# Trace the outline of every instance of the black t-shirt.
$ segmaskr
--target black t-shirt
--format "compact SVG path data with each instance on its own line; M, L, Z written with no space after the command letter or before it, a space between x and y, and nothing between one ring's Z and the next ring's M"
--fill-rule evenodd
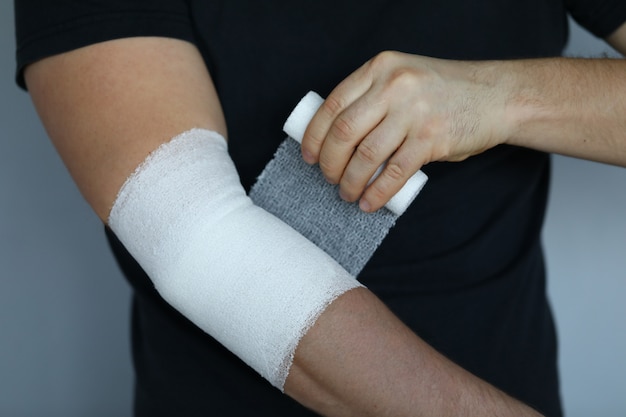
M23 86L22 68L40 58L101 41L130 36L169 36L195 43L204 57L216 85L228 125L230 151L245 187L249 188L283 139L282 124L294 105L310 89L326 96L338 82L380 51L390 49L442 58L465 59L509 59L560 55L567 38L567 11L600 38L608 35L626 20L626 3L618 0L527 0L434 1L260 0L108 0L104 1L16 0L18 83ZM545 291L545 276L539 239L549 180L549 160L546 154L508 146L500 146L460 163L433 163L423 168L431 179L413 205L404 213L359 278L422 338L467 369L551 416L560 416L555 335ZM115 256L135 290L133 314L133 351L137 378L136 415L167 416L310 415L304 409L274 389L223 348L164 303L142 271L108 230Z

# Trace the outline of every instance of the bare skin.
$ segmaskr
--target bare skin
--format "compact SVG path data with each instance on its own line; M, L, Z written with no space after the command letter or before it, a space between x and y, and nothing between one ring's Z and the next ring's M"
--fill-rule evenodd
M113 202L124 181L151 151L178 134L193 127L208 128L226 135L225 123L220 104L211 79L197 50L189 43L159 38L133 38L103 43L44 59L26 68L25 77L32 99L49 136L86 200L102 220L106 221Z
M430 417L491 416L539 416L540 414L470 374L439 354L399 321L372 293L364 289L357 289L347 293L332 304L300 342L285 388L286 392L304 405L325 416L426 416Z
M363 211L375 211L384 205L416 171L432 161L460 161L500 144L510 144L618 165L626 166L626 99L626 61L619 59L549 59L473 62L443 60L393 52L382 52L350 75L333 90L309 125L304 136L302 150L305 161L319 164L329 182L340 185L340 195L347 201L359 200ZM625 30L623 26L608 39L619 51L626 52ZM367 189L367 183L377 168L388 160L386 169Z
M160 38L133 38L102 43L42 60L28 67L25 76L33 100L50 137L81 191L98 216L105 221L118 191L126 178L150 152L177 134L193 127L212 129L226 135L224 118L212 81L197 50L186 42ZM341 296L327 309L300 342L285 387L286 393L305 405L327 416L538 416L536 412L468 373L437 353L407 328L367 289L356 289ZM510 126L496 126L499 118L475 120L462 112L473 132L486 132L480 140L463 140L459 146L418 143L417 150L410 146L398 156L394 149L404 149L403 140L398 140L391 146L381 143L387 155L402 161L397 175L385 175L373 185L380 190L368 209L379 207L413 170L432 160L444 159L459 160L499 143L501 137L513 137ZM381 156L374 152L371 163L358 165L349 188L342 182L342 192L350 198L358 198L361 171L368 171ZM341 182L350 159L331 156L322 166L333 181ZM315 129L323 130L319 117L308 132L307 149L315 161L322 152L322 142L310 149ZM441 71L449 76L461 74L461 66L441 64ZM411 79L412 71L394 71L398 80ZM385 54L378 62L396 62L397 54ZM342 114L343 105L328 105L324 109L334 109L330 114ZM437 133L442 129L433 123L428 130ZM349 103L332 97L327 103ZM357 139L350 146L341 148L342 152L359 144ZM485 116L489 113L485 108L474 115ZM405 123L407 131L420 130ZM332 117L323 122L329 128ZM431 80L442 75L432 73Z

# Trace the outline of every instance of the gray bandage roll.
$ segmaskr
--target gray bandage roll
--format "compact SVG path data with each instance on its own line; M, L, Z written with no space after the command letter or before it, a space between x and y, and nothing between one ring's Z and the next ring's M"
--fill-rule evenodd
M286 139L279 147L273 158L267 165L250 191L250 196L256 205L268 211L288 224L331 256L350 273L357 276L372 256L398 218L418 194L426 181L426 176L420 172L413 177L398 194L401 209L393 211L386 206L373 213L366 213L360 210L357 203L347 203L339 197L337 187L327 182L318 166L310 166L302 160L300 148L301 133L292 132L302 132L319 106L321 98L313 93L309 93L294 110L284 128L287 132L299 137Z

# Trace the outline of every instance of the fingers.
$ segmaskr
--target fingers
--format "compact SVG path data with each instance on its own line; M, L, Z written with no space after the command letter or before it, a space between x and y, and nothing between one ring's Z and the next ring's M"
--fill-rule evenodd
M402 145L390 158L378 176L365 190L359 201L360 209L366 212L373 212L381 208L404 186L411 176L421 168L424 162L422 155L424 155L415 144L409 144L410 140L405 139Z
M400 190L413 173L418 171L426 160L419 152L423 145L416 141L408 141L410 130L414 133L413 138L423 136L415 131L417 119L421 119L421 113L433 106L418 106L423 99L413 79L426 72L407 69L406 56L395 53L383 53L368 62L340 83L324 101L307 127L302 140L302 157L309 164L318 163L327 180L333 184L339 184L339 193L344 200L352 202L360 199L360 206L365 211L374 211L380 208ZM385 166L376 180L370 181L381 166Z
M325 144L331 128L339 116L355 102L367 92L371 85L371 80L366 75L365 65L345 79L332 91L318 110L309 124L304 134L302 142L302 155L304 160L310 164L318 163L322 149ZM349 136L351 131L364 130L356 128L354 114L341 118L341 127L333 129L333 134L338 134L344 139ZM331 162L331 168L336 169L334 165Z
M411 175L409 166L404 155L408 153L405 149L385 166L385 162L401 149L409 128L406 117L398 112L389 112L389 104L367 78L367 70L365 65L340 83L326 99L320 107L306 129L302 143L302 157L309 164L318 163L328 182L339 185L339 192L342 199L353 202L363 196L359 205L365 211L374 211L380 208L398 191ZM383 166L378 178L365 190L374 175Z
M344 200L352 202L357 200L362 194L366 187L377 172L403 143L406 136L406 127L401 119L393 114L387 114L381 122L359 143L346 167L340 180L340 195Z
M364 145L362 140L375 131L377 127L385 119L387 111L385 105L369 103L369 96L365 95L357 100L336 118L330 128L319 154L318 162L328 181L334 184L341 183L347 165L356 156L361 161L368 161L380 165L390 154L380 156L378 150L380 141L374 140L369 141Z

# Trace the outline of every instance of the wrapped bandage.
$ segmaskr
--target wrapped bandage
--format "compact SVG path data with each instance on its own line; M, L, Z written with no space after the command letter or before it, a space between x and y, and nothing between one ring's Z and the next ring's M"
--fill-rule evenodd
M198 326L216 339L282 391L298 342L327 306L338 296L361 285L336 262L321 250L279 219L253 204L246 195L227 151L226 141L217 133L195 128L178 136L154 151L126 181L119 193L110 214L109 225L124 245L144 269L163 298Z
M250 196L255 203L284 221L331 256L353 275L358 275L395 223L397 219L413 201L428 179L421 171L414 175L386 206L373 213L366 213L360 210L357 203L347 203L339 197L336 186L329 184L325 179L319 167L306 164L301 157L300 144L306 127L324 99L313 93L309 93L303 98L287 120L284 129L289 136L279 147L274 157L265 168L250 191Z

